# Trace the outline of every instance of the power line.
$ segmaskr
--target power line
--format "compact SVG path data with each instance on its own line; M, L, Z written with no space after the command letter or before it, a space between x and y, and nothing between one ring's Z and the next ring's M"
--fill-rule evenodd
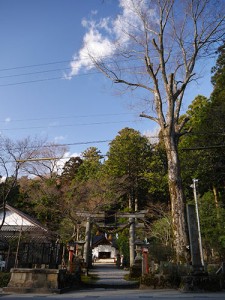
M9 75L0 76L0 79L7 78L17 77L22 76L33 75L45 73L56 72L60 71L64 72L63 71L71 69L71 67L67 67L67 68L54 69L39 71L32 72L26 73L15 74Z
M26 84L31 83L42 82L46 81L50 81L62 79L62 75L61 77L55 77L42 79L34 80L25 81L13 83L4 84L0 84L0 87L3 87L12 86Z
M94 144L103 143L109 143L113 141L113 139L107 139L103 140L99 140L89 141L77 142L58 144L54 143L52 144L50 143L46 145L34 146L28 146L27 149L36 149L40 148L59 147L71 146L82 145ZM178 150L184 151L203 150L220 148L224 148L225 146L225 145L214 145L212 146L199 147L185 148L181 148ZM10 150L17 150L20 148L16 147L12 147L14 148L10 148ZM151 135L153 136L148 136L148 138L158 138L158 136L155 136ZM129 140L129 138L124 138L123 141ZM172 149L171 151L173 151Z
M57 80L61 79L62 80L66 80L66 78L62 76L58 77L54 77L39 79L30 80L18 82L12 83L0 84L0 87L7 86L19 85L23 84L39 82L44 81ZM87 76L95 74L99 74L102 72L98 71L91 71L93 72L89 72L81 74L80 74L75 75L79 77L83 76ZM31 75L34 74L49 72L51 71L44 71L46 72L30 73ZM9 76L7 77L22 76L20 75L14 75L13 76ZM7 78L5 77L0 77L1 78Z
M41 126L27 127L5 128L0 129L3 131L18 130L35 129L42 129L48 127L48 128L65 127L82 126L98 125L107 124L113 124L126 123L130 123L137 122L134 120L126 120L122 121L116 121L108 122L110 121L100 122L85 123L75 124L55 125Z
M71 146L84 145L93 144L108 143L112 141L113 140L107 139L105 140L96 140L92 141L76 142L71 143L55 144L56 143L51 144L51 143L43 145L31 146L27 146L26 149L36 149L47 148L51 148ZM9 147L11 148L7 148L11 151L16 150L20 150L20 148L18 147Z
M35 67L45 66L50 65L64 63L68 63L74 61L72 60L64 60L60 61L49 62L45 63L35 64L20 66L17 66L8 68L4 68L0 69L0 72L13 70L22 69L30 68Z
M90 59L91 58L87 55L88 56L83 56L82 59L68 59L56 61L52 61L43 63L34 64L19 66L10 67L6 68L2 68L1 67L0 72L16 70L32 68L47 66L52 65L60 64L71 63L82 60L83 61ZM103 55L98 57L99 60L109 58L113 60L114 57L123 57L123 59L117 60L117 64L119 62L123 62L128 60L131 61L139 61L140 59L141 58L134 57L133 54L129 55L130 56L125 59L122 53L116 53L112 55ZM212 56L213 57L215 57L215 53L213 51ZM152 50L155 51L154 47L153 46ZM189 42L186 42L186 44L189 44ZM192 42L190 42L190 45L192 45ZM206 57L209 57L208 53ZM156 58L158 58L158 56L153 57Z
M72 69L71 65L70 67L59 68L55 69L46 69L48 70L35 71L26 73L14 74L8 75L4 75L0 76L0 79L7 78L23 76L39 74L53 72L63 71ZM20 68L24 68L22 67L16 67L18 68L5 69L1 69L0 72L5 71L12 70ZM129 61L136 61L139 59L135 58L130 58ZM124 59L122 60L117 61L117 63L125 62L128 61ZM88 66L92 66L95 67L95 65L96 64L92 63ZM36 66L40 66L38 65L33 65ZM42 64L39 65L42 66ZM94 71L93 73L95 73ZM26 66L25 67L26 69Z
M49 62L36 64L27 65L21 66L17 66L13 67L5 68L0 69L0 72L15 70L20 69L25 69L29 68L40 67L57 64L67 63L71 63L76 62L81 60L79 59L72 59L68 60L65 60ZM124 58L117 61L118 62L123 62L128 60L129 58L129 61L133 61L140 60L139 58L135 57L130 57L126 59L123 57ZM99 59L103 59L112 58L112 56L113 55L103 55L105 56L100 56ZM82 59L82 61L88 60L89 59L90 61L90 57L88 56L83 56ZM113 56L121 56L121 54L114 54ZM94 65L94 63L91 64Z
M70 69L72 69L71 65L70 67L61 68L39 71L30 72L26 73L18 74L6 75L0 76L0 79L16 77L23 76L39 74L53 72L60 71L64 71ZM58 77L54 77L39 79L28 80L19 82L1 84L0 83L0 87L19 85L31 83L49 81L53 80L66 79L66 77L62 75L62 76ZM76 60L66 60L64 61L52 62L40 64L36 64L24 66L20 66L9 68L0 69L0 72L14 70L26 68L37 67L43 66L68 62L75 62ZM76 76L86 76L95 74L99 74L102 72L100 71L92 71L86 73L80 74L76 74ZM142 68L144 66L135 66L133 67L129 67L123 68L125 67L119 69L120 71L123 70ZM128 62L133 61L139 61L139 59L130 57ZM126 62L128 60L126 59L122 59L117 61L117 64L122 62ZM96 67L94 63L90 63L89 67L90 66ZM106 58L111 56L104 56L101 58Z
M30 80L18 82L10 83L0 84L0 87L3 87L12 86L26 84L40 82L50 81L57 80L66 80L66 78L62 76L58 77L54 77L39 79ZM101 74L101 71L91 71L93 72L89 72L81 74L76 74L76 77L87 76L97 74ZM122 71L127 70L133 70L144 67L142 66L136 66L134 67L121 68L118 70ZM74 74L73 78L75 76Z
M18 119L14 119L10 121L11 124L11 122L34 121L46 120L57 119L55 120L60 119L79 118L85 118L107 116L113 116L132 115L132 113L113 113L111 114L98 114L82 115L66 116L48 117L36 118ZM0 121L1 123L5 123L5 121Z
M61 147L66 146L82 145L92 144L103 143L107 143L112 141L113 140L108 140L109 139L105 140L101 140L93 141L77 142L72 143L58 144L49 145L52 146L58 147L63 146ZM48 147L50 146L46 146L44 147Z
M56 160L60 160L69 159L73 157L74 156L70 156L66 157L46 157L34 158L20 159L15 161L18 162L27 162L32 161L30 162L37 161L45 161ZM82 144L95 143L109 142L112 140L106 140L104 141L87 142L79 143L65 144L68 145ZM204 147L204 149L205 149L218 148L216 147L222 148L220 147L225 147L225 145L216 145L218 146L214 146ZM203 147L199 147L201 148L185 148L180 150L199 150L199 149L203 150ZM107 156L109 155L105 154L100 154L100 156L108 157ZM56 146L63 146L61 145L53 145Z

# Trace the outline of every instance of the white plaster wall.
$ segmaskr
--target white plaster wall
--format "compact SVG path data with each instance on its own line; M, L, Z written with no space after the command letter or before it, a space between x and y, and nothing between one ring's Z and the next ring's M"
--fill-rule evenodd
M13 225L22 226L20 225L29 226L35 226L32 223L18 215L17 213L6 210L6 215L4 225ZM0 223L3 218L3 212L1 212L0 215Z
M111 252L111 258L117 257L116 256L116 249L113 247L109 245L99 245L99 246L94 248L92 251L92 255L96 257L100 256L99 255L99 252Z

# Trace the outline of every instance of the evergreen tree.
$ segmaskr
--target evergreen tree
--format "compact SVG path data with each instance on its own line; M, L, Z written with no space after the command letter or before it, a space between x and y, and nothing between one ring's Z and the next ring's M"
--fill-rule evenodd
M135 210L135 200L137 205L141 208L146 200L146 194L148 190L147 182L145 175L149 168L149 162L151 161L152 153L151 145L146 137L141 135L140 132L130 128L123 128L118 134L115 138L110 144L108 155L108 159L105 164L107 172L116 182L116 187L118 191L118 196L121 195L126 201L122 205L131 209L131 210Z
M61 179L64 181L69 181L73 180L75 176L76 176L79 171L79 169L83 161L79 156L75 157L71 157L65 164L63 168L63 173L62 171Z
M203 96L197 96L189 107L185 117L190 119L185 128L189 133L183 136L180 145L182 169L183 170L182 175L187 185L186 188L186 192L189 190L188 185L191 181L192 178L199 178L201 182L199 187L202 194L210 189L214 191L215 199L216 201L224 195L224 173L225 157L224 153L225 143L225 138L224 134L225 128L224 118L225 114L225 71L224 45L217 50L219 54L216 65L213 70L212 82L214 86L214 89L209 99Z

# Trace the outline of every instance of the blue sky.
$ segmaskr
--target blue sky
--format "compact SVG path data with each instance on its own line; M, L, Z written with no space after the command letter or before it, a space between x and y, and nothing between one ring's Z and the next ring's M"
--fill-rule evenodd
M142 112L142 106L135 106L135 99L129 94L119 94L111 82L101 74L93 69L82 72L82 65L78 72L73 74L70 80L64 78L71 75L71 59L82 49L83 39L88 30L84 25L88 21L108 17L113 17L120 12L119 1L113 0L0 0L0 99L1 103L0 116L0 132L5 136L15 139L22 139L28 136L40 138L46 138L57 143L69 144L70 153L79 153L91 146L96 146L104 155L108 149L108 142L100 143L99 141L112 140L123 127L131 127L143 133L149 132L153 134L156 127L154 123L147 120L140 119L138 114ZM199 94L209 96L212 89L210 82L210 69L214 62L209 62L208 64L201 66L203 77L189 88L185 97L186 105L182 108L184 112L189 103Z

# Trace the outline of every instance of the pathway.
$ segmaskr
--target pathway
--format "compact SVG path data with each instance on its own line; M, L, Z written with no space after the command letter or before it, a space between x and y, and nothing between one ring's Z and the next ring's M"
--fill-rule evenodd
M90 283L89 286L95 288L118 288L122 289L131 288L137 288L139 285L139 283L135 281L128 281L124 279L124 276L130 272L122 269L118 269L116 265L113 260L114 259L101 259L94 263L93 268L89 270L89 274L97 277L97 280Z

